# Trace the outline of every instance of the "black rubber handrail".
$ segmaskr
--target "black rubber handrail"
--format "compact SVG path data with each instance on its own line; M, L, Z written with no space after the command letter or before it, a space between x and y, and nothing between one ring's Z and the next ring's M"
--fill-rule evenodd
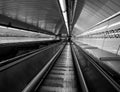
M21 58L17 57L20 59L13 59L15 58L11 59L9 60L11 61L7 60L2 63L1 62L0 71L2 71L15 65L29 58L38 54L39 54L39 53L51 48L60 44L61 44L60 42L59 44L55 44L51 46L48 46L40 50L30 54L22 57Z
M57 52L50 60L43 68L41 71L40 69L40 71L30 82L22 91L23 92L35 92L36 89L37 91L37 89L41 84L47 75L48 73L49 72L56 61L57 58L59 57L63 50L66 44L60 48Z
M78 77L78 79L80 83L82 88L82 92L89 92L84 78L81 68L79 64L79 62L77 56L73 47L72 46L71 44L71 48L72 54L74 58L74 63L77 71Z

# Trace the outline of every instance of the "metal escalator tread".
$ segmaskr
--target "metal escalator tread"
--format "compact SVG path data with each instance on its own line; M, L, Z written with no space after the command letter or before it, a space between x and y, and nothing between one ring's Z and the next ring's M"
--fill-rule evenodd
M37 92L75 92L79 91L77 89L77 85L75 77L73 64L72 59L70 48L70 47L71 46L67 45L60 57L53 67L52 69L46 78L41 87L38 88Z

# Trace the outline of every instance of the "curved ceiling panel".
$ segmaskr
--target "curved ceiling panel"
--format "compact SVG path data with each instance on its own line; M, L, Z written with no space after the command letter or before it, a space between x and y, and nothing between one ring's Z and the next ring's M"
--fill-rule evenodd
M58 0L0 0L0 14L10 17L14 19L16 19L22 21L26 23L31 24L40 28L51 31L52 32L56 31L55 30L55 28L59 21L62 21L63 22L62 16L60 10L58 3Z
M88 31L86 30L92 27L92 26L103 20L116 13L119 11L120 11L120 0L85 0L85 3L82 11L76 24L75 23L75 27L79 30L76 31L78 31L77 33L78 35L82 32ZM77 29L73 29L75 30L72 32L76 33L77 32L73 32Z

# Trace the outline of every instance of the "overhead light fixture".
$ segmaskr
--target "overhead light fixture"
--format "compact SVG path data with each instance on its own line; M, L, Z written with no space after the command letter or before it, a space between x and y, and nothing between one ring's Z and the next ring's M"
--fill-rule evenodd
M117 23L114 23L110 25L109 25L108 29L109 28L120 25L120 22L115 22Z
M2 26L0 26L0 28L6 28L8 27Z
M62 12L65 12L66 10L66 0L59 0L59 1L61 8Z
M69 32L68 21L67 11L65 10L67 10L66 5L66 0L59 0L60 5L64 19L67 30L69 36Z
M108 25L104 26L100 28L93 30L88 31L81 34L81 36L90 34L96 32L101 31L106 28L108 27L106 26Z

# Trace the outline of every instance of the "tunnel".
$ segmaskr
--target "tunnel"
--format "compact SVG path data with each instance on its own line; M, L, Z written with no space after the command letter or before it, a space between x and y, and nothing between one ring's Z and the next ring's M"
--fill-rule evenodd
M120 29L120 0L0 0L0 92L120 92Z

